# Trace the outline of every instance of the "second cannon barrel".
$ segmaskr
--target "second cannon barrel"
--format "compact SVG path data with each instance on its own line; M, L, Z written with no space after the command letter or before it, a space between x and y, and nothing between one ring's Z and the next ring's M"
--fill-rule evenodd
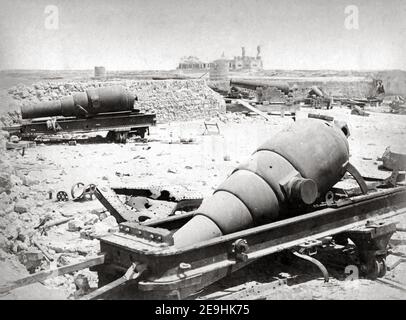
M134 102L136 98L133 94L129 93L123 86L109 86L93 89L89 89L84 92L79 92L69 96L63 97L62 99L37 103L33 105L23 105L21 108L21 114L23 119L29 119L45 117L63 116L67 117L71 116L78 117L83 117L95 115L101 113L105 113L125 111L129 111L133 110Z

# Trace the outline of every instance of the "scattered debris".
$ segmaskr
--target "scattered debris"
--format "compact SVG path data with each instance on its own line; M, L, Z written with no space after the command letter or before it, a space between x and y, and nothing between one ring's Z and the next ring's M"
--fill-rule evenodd
M27 141L19 141L15 142L9 141L11 142L6 142L6 149L9 150L15 149L16 150L30 148L37 146L35 142Z
M392 152L390 146L388 146L385 150L381 158L382 163L383 161L382 167L389 170L397 170L402 171L406 170L406 154L404 154Z
M14 211L20 214L24 213L28 211L27 204L20 200L21 201L16 202L14 206Z
M84 227L84 223L82 221L74 220L73 221L69 221L68 225L68 229L67 230L71 232L77 232L83 229Z
M333 121L334 119L334 117L321 114L317 114L309 113L308 116L308 118L312 118L319 119L327 121Z
M43 245L39 243L36 239L33 239L31 240L34 245L44 254L45 258L49 261L53 261L53 258L43 246Z
M60 201L68 201L69 199L67 192L63 191L58 191L57 194L57 200Z
M401 96L396 96L394 100L389 104L391 114L392 113L401 114L405 114L406 112L406 100Z
M35 228L38 229L39 229L41 233L42 234L48 230L50 228L54 226L57 226L68 222L72 220L74 218L72 217L68 217L66 218L58 219L54 221L49 221Z
M351 114L354 115L364 116L368 116L371 115L360 108L356 106L355 105L352 109Z
M204 121L205 131L204 129L203 135L212 134L220 134L220 129L217 122L210 122ZM214 128L217 130L213 132L210 128Z
M115 174L116 176L120 177L127 176L131 176L131 174L129 173L121 173L116 171Z
M96 185L94 184L89 184L89 185L85 187L84 183L80 182L79 182L72 186L71 190L71 194L73 201L93 200L93 196L96 189Z
M82 274L80 274L76 276L74 280L74 283L76 287L76 292L75 290L74 296L76 299L84 295L89 293L91 289L90 288L89 282L87 278L87 277Z
M258 113L256 114L260 115L266 119L266 120L271 121L272 121L272 118L265 113L252 106L251 104L243 100L239 99L238 98L237 102L246 108L253 112Z
M36 268L37 268L41 265L44 258L44 257L43 253L39 250L35 249L29 249L31 250L20 252L18 255L19 261L26 267L29 272L34 272Z

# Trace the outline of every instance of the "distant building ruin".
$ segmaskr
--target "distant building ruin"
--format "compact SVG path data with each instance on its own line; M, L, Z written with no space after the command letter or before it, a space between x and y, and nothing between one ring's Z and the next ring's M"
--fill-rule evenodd
M194 56L191 56L187 57L183 57L180 62L177 69L187 71L187 70L194 71L205 70L209 70L210 68L210 63L203 62L198 58Z
M257 54L255 57L251 56L246 56L245 53L245 47L242 47L242 52L241 56L235 56L234 59L230 60L229 63L230 70L238 71L243 70L252 71L256 71L263 70L263 64L261 56L261 48L258 44L257 49Z
M263 63L261 55L261 48L258 44L257 49L257 56L246 56L245 51L245 47L242 47L242 52L241 56L236 56L232 59L227 59L228 66L230 71L258 71L263 70ZM183 57L180 62L177 69L184 71L193 71L197 72L202 71L207 71L214 66L215 62L203 62L198 58L194 56L187 57Z

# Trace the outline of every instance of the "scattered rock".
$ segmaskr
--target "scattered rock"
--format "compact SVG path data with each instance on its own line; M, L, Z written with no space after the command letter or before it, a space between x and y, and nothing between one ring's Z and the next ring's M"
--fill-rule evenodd
M101 209L97 210L98 209L93 209L92 211L91 209L91 214L95 215L97 216L99 220L103 220L104 219L108 216L109 216L109 214L105 209Z
M88 216L87 214L85 221L84 219L84 224L85 226L89 225L93 225L98 222L100 221L99 216L95 214L89 214Z
M113 228L114 227L118 226L118 224L115 217L111 216L109 216L101 222L99 222L109 226Z
M22 251L24 252L19 253L18 258L21 263L26 267L29 272L33 271L38 267L41 265L42 261L44 258L44 256L42 252L36 249L27 249L27 251Z
M12 174L10 176L10 181L13 186L18 186L23 184L23 182L21 178L16 175Z
M25 251L27 251L29 249L27 244L21 241L17 241L17 246L18 246L17 248L18 252Z
M20 214L25 213L28 211L28 208L26 203L21 201L18 201L14 206L14 211Z
M58 266L63 266L75 263L78 263L81 259L81 255L80 257L78 253L63 253L58 257L57 262Z
M21 140L20 139L18 136L12 135L9 140L11 140L9 141L13 143L17 143Z
M351 112L352 115L367 116L369 116L369 113L366 112L358 107L354 107Z
M40 182L39 180L31 178L32 177L26 176L22 178L22 184L29 187L35 185L39 184Z
M140 211L144 210L149 207L150 207L149 199L145 197L136 197L130 196L126 198L125 204L138 211Z
M118 226L116 219L112 216L108 216L107 218L102 221L95 224L89 228L88 228L84 230L80 233L81 238L88 239L96 239L106 235L110 233L111 232L116 231Z
M10 193L13 186L12 182L11 184L10 174L8 174L4 172L0 172L0 194L4 192L5 192L9 194Z
M0 249L2 249L4 251L8 251L10 246L10 242L6 237L1 234L0 235Z
M76 290L74 294L74 297L77 298L90 292L90 287L89 282L86 276L82 274L78 274L74 279L74 283L76 288Z
M84 223L81 221L76 220L72 220L68 222L68 228L67 230L71 232L76 232L82 230L84 227Z
M19 231L19 233L17 239L23 242L28 243L30 242L30 240L34 233L34 230L30 229L25 229L21 228Z

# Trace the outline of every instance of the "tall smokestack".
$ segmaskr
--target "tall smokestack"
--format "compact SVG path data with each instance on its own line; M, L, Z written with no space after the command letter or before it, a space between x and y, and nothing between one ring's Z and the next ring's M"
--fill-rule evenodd
M257 47L257 58L260 58L261 50L261 48L259 44Z
M245 47L242 47L242 58L245 58Z

